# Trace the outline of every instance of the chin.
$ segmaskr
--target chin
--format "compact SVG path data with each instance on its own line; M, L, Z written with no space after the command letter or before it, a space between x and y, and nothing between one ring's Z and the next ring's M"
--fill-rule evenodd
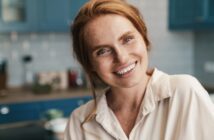
M138 81L130 81L126 82L122 82L115 84L115 87L122 88L131 88L136 86L140 84L142 82Z

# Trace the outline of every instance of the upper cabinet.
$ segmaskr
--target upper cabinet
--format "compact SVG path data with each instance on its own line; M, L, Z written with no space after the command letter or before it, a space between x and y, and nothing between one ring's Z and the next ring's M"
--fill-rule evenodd
M173 30L190 29L198 30L207 29L214 29L214 0L169 0L169 28Z
M70 14L69 14L72 20L73 19L74 19L76 15L80 9L81 6L82 8L82 4L83 5L89 0L69 0L71 1L71 5L69 9Z
M207 1L206 4L207 8L208 6L206 13L207 11L207 18L209 23L214 23L214 0L205 0Z
M79 8L88 0L33 0L0 0L0 32L14 32L12 31L21 32L69 32L69 28L72 21L75 16L79 10Z
M37 11L38 17L38 30L41 31L68 31L69 29L69 25L71 21L69 9L72 8L70 0L37 0L38 2L38 13Z

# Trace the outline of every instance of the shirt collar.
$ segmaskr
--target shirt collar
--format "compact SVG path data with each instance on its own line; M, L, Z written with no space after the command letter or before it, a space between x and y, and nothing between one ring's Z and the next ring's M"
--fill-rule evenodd
M145 115L151 112L155 109L155 105L157 102L165 99L171 97L170 85L169 79L169 75L158 70L159 69L154 68L152 72L152 75L148 83L144 98L141 105L141 111L143 115Z
M169 75L163 72L158 70L159 69L154 68L151 73L151 77L148 83L144 98L141 105L141 111L143 115L145 115L151 112L155 109L155 105L157 102L165 99L171 97L170 84L169 79ZM104 89L98 98L97 101L98 101L97 106L97 120L98 118L101 122L102 121L106 120L108 113L105 113L109 111L109 107L108 107L105 93L106 93L108 89Z
M95 118L97 122L101 124L102 126L103 127L104 127L107 132L116 138L119 133L122 132L118 129L117 125L118 126L115 122L116 122L116 118L114 117L113 113L108 106L106 97L105 93L108 91L106 89L99 98L97 106L97 113Z
M101 96L97 98L97 102L98 100L97 105L97 117L96 118L100 121L104 121L106 117L106 114L108 113L106 113L109 109L107 102L106 95L104 94L108 91L107 90L103 90L105 91L102 91Z

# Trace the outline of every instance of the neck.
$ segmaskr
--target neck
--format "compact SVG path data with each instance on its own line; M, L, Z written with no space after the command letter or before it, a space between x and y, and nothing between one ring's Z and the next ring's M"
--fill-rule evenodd
M114 88L113 86L107 95L107 101L109 106L112 110L117 111L130 110L139 109L140 106L143 99L150 76L147 75L145 79L140 83L137 84L137 85L130 88Z

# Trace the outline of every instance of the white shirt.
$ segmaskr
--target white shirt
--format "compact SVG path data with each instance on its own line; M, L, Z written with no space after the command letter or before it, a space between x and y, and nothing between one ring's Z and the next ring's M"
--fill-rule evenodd
M155 69L148 84L135 125L128 138L124 132L112 110L108 107L105 94L103 93L98 102L97 107L96 114L93 119L83 124L83 128L81 128L81 124L93 109L94 105L93 100L73 111L69 120L65 133L65 140L214 140L214 106L207 92L194 77L187 75L168 75L156 69Z

